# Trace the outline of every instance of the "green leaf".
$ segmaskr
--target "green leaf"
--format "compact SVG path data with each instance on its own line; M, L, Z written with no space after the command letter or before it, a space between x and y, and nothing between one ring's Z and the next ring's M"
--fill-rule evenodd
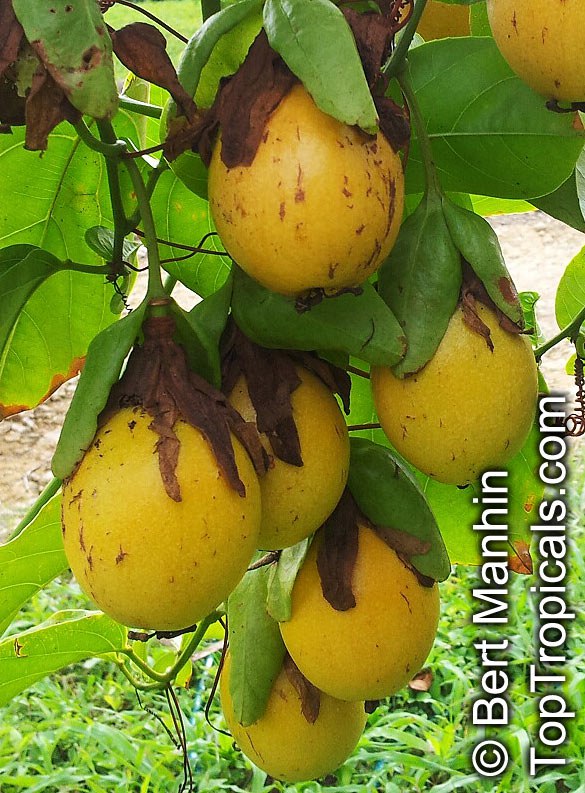
M111 118L117 110L118 96L114 75L111 40L98 4L95 0L77 0L73 3L66 0L53 0L49 3L30 2L30 0L13 0L12 4L16 15L24 30L26 36L54 80L63 90L72 105L84 114L97 118Z
M417 371L432 358L445 332L458 301L461 283L461 265L459 252L454 244L444 216L441 197L433 191L427 194L414 212L404 221L393 249L379 271L379 293L397 317L406 335L408 347L404 358L394 370L399 376Z
M183 52L177 71L179 79L184 88L191 96L195 96L204 67L210 58L215 46L223 36L261 8L264 0L242 0L238 3L228 6L209 18L190 39Z
M0 547L0 635L2 635L22 606L43 587L69 567L63 548L61 529L61 498L57 494L46 504L35 518L17 537Z
M526 329L531 331L530 338L534 347L539 346L544 343L545 339L543 335L537 319L536 305L540 297L539 293L530 291L531 292L521 292L519 296L524 316L524 324Z
M278 622L289 621L292 615L292 604L291 595L298 572L304 561L310 545L310 539L306 539L281 551L277 564L270 566L266 607L269 615Z
M266 567L262 567L245 575L228 600L228 624L230 652L232 661L229 684L235 715L239 722L245 726L252 724L264 713L273 683L282 667L285 651L278 624L267 612L266 603L270 570Z
M352 32L340 9L328 0L267 0L264 9L264 25L271 47L278 52L289 67L299 78L322 111L349 125L358 125L368 132L373 133L377 131L377 113L370 93Z
M543 99L522 83L513 73L498 51L493 39L481 37L461 37L428 42L409 53L410 74L432 146L434 160L443 189L506 198L528 199L550 193L562 184L572 173L583 146L584 132L574 128L572 115L552 113L546 109ZM418 142L412 139L406 172L407 193L422 192L424 188L424 173Z
M107 262L112 262L114 253L114 231L103 226L94 226L86 230L85 239L87 246ZM123 256L124 260L130 260L141 244L141 243L125 239L123 243Z
M462 255L483 283L489 295L497 307L515 323L522 325L523 320L522 308L511 277L507 269L497 235L488 222L478 215L463 208L444 198L443 211L452 240Z
M471 34L474 36L492 36L487 13L487 6L485 2L481 1L482 2L477 2L470 8L470 22Z
M84 237L87 226L112 224L111 206L105 170L100 156L83 146L70 125L60 125L50 137L49 148L42 157L24 150L24 130L14 128L13 134L0 136L0 166L4 196L19 196L19 200L4 200L0 217L0 246L31 243L61 259L99 264L99 259L86 245ZM21 313L0 363L0 414L8 414L33 407L50 395L61 383L78 373L91 338L117 318L109 309L114 289L103 277L68 271L57 273L43 282L36 290ZM133 211L135 205L129 180L123 172L121 181L123 198L128 209ZM119 129L132 134L132 128L126 116L120 114Z
M221 362L219 348L220 340L226 325L230 306L232 287L231 277L220 289L197 304L191 311L187 312L180 308L177 304L173 304L172 311L177 323L177 330L178 340L183 346L187 352L192 369L217 388L221 387Z
M564 272L558 285L555 302L555 314L558 325L561 330L567 327L585 307L585 247L570 262Z
M70 475L89 447L95 435L97 428L98 416L105 406L112 386L118 379L125 359L132 347L140 331L147 305L143 303L140 307L103 331L93 339L89 347L85 366L64 422L52 463L52 469L55 476L63 480Z
M256 3L249 11L242 20L221 36L211 53L209 58L202 70L198 86L195 95L195 101L198 107L207 108L211 106L215 98L219 85L220 80L235 73L243 62L253 41L262 29L262 3Z
M158 233L161 238L183 245L197 247L206 235L213 234L204 241L204 248L218 253L197 253L181 261L164 263L165 270L197 294L206 297L217 291L226 281L230 272L231 260L227 255L217 255L225 249L215 232L215 228L211 216L208 202L188 189L174 173L167 171L159 179L151 201L152 208ZM189 252L183 249L165 246L165 258L178 258L187 256Z
M348 486L360 509L374 524L403 531L431 545L427 554L412 556L411 561L419 572L438 581L444 581L450 574L450 564L446 549L434 516L415 478L391 450L363 438L352 438Z
M51 619L39 626L15 635L11 635L0 641L0 708L19 693L47 675L90 657L98 656L117 651L125 646L127 632L125 628L101 613L91 612L69 612L57 612Z
M371 285L366 282L360 295L345 294L332 298L325 298L321 303L302 313L297 312L294 299L277 294L261 286L238 268L234 266L234 290L232 300L232 313L237 324L247 336L260 345L271 348L295 349L304 350L343 351L363 360L382 365L394 365L404 353L404 338L400 327L394 316Z
M585 232L585 218L583 213L585 209L585 181L583 187L579 190L579 181L584 178L578 168L576 169L563 184L552 193L532 200L532 204L552 217L563 222L581 232ZM584 196L580 201L580 192Z

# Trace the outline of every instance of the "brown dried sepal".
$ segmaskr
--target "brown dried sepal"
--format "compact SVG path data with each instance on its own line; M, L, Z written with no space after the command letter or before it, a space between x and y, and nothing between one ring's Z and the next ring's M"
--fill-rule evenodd
M530 551L529 545L525 541L519 540L511 542L511 549L508 558L508 566L511 571L517 574L528 575L533 575L533 562Z
M62 89L54 80L43 65L39 63L32 80L32 85L26 97L25 112L26 127L25 148L33 151L46 150L48 142L48 135L57 125L66 120L75 123L82 115L71 105Z
M346 611L357 606L352 587L352 576L358 553L359 525L364 519L347 487L336 508L319 530L320 540L317 556L317 567L321 582L323 597L336 611Z
M315 354L264 348L254 343L232 322L228 327L222 345L222 389L229 396L241 376L245 379L250 399L256 413L256 424L258 431L266 435L275 456L286 463L299 467L303 465L302 452L292 406L292 395L302 382L297 371L297 366L302 366L320 378L327 387L341 395L345 408L349 409L349 391L352 383L346 372L320 359Z
M166 49L166 38L155 26L141 22L134 22L118 30L107 26L112 42L114 52L118 58L133 74L168 91L181 109L184 116L192 122L197 118L195 102L181 84Z
M408 686L412 691L428 692L432 684L434 677L431 669L427 667L421 670L409 681Z
M417 579L420 585L430 588L435 584L434 579L424 575L413 565L411 560L413 556L423 555L429 552L431 548L431 544L418 538L411 534L391 527L382 526L366 521L369 526L387 546L393 550L402 562L414 575Z
M284 658L283 665L284 670L289 681L299 696L301 703L301 711L306 720L311 724L315 723L319 715L320 710L321 694L320 690L311 683L300 671L292 659L287 653Z
M4 75L8 67L16 61L21 43L24 36L22 27L18 21L14 12L11 0L0 0L0 77Z
M494 312L497 316L499 325L507 332L515 334L522 334L524 329L512 321L493 301L489 295L483 283L473 270L469 263L463 260L463 280L461 289L460 300L464 321L470 329L483 337L492 352L494 348L489 327L482 321L476 310L476 302L480 302Z
M238 474L231 437L232 432L244 446L258 472L263 474L266 464L266 458L255 427L244 421L221 393L189 368L185 351L172 339L176 324L172 317L151 317L143 324L144 343L135 347L130 355L124 375L112 389L107 406L100 416L100 425L104 424L112 414L125 407L140 407L153 417L149 428L160 437L156 445L161 476L167 494L175 501L181 501L180 486L175 472L181 444L173 429L177 421L182 420L201 431L211 447L221 470L231 487L241 496L245 497L245 487Z

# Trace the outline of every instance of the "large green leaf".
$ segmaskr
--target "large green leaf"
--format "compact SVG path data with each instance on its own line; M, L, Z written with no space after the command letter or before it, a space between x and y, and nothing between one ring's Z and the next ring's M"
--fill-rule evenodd
M49 3L26 0L12 0L14 11L25 32L26 37L36 51L54 80L63 90L72 105L85 114L98 118L110 118L116 113L118 97L114 76L111 40L97 2L93 0L53 0Z
M288 621L292 615L292 592L298 572L303 563L309 548L311 540L308 538L282 550L276 564L271 566L268 587L266 606L268 612L273 619L279 622Z
M43 508L36 517L17 537L0 547L0 635L2 635L23 604L27 602L35 593L67 568L68 564L63 548L61 529L61 496L54 496Z
M431 142L434 160L444 189L497 197L525 199L545 195L559 187L572 173L584 143L583 131L575 128L571 114L556 114L547 110L543 99L522 83L513 73L499 53L492 39L485 37L462 37L429 42L412 50L409 55L410 71L415 91ZM413 139L406 170L407 192L423 192L424 176L418 143Z
M556 318L559 328L563 329L572 322L585 307L585 247L573 259L568 265L559 282L556 295L555 306Z
M450 575L450 562L435 518L415 478L397 455L393 454L391 450L363 438L352 438L348 486L361 511L376 525L399 530L415 537L429 545L428 553L412 556L411 561L415 568L424 575L439 581L445 580Z
M42 248L62 260L68 259L92 264L100 261L85 242L86 229L92 226L113 224L105 170L100 157L81 144L72 127L62 124L49 138L49 147L42 157L24 150L24 131L15 128L11 136L0 136L0 166L4 196L18 196L18 200L3 200L0 213L0 245L31 244ZM80 369L90 340L117 317L109 310L114 288L102 277L74 272L59 272L44 281L34 292L19 315L0 361L0 415L13 413L35 406ZM130 182L123 174L122 181L123 195L128 206L132 206ZM121 132L132 134L133 126L126 116L120 115Z
M377 129L377 112L372 99L352 32L340 9L329 0L267 0L264 9L264 25L271 47L278 52L289 67L299 78L313 98L318 107L326 113L350 125L357 125L374 134Z
M369 362L384 365L394 365L404 353L404 336L396 319L372 286L367 283L363 285L363 292L359 295L346 294L324 300L309 310L300 313L295 306L295 300L272 292L260 285L235 266L232 312L236 322L246 335L260 345L272 348L331 351L343 351Z
M57 478L64 479L69 476L90 445L96 433L99 415L105 406L112 386L118 379L125 359L132 347L140 331L147 305L143 303L139 308L133 311L118 322L108 327L93 339L89 347L86 364L65 419L52 463L53 472Z
M230 653L232 661L229 685L236 719L245 726L254 723L264 712L273 683L281 668L285 651L278 624L267 612L266 603L270 570L266 566L246 574L228 599L228 622Z
M151 203L158 233L161 238L183 245L198 246L204 236L216 231L210 214L208 202L187 188L173 172L167 171L160 178L152 198ZM165 269L190 289L203 297L213 294L224 284L230 272L231 261L227 255L199 253L180 261L164 263ZM161 250L164 259L185 257L190 252L176 247L164 246ZM204 242L205 249L220 252L224 250L218 236L214 234Z
M11 635L0 641L0 706L4 705L16 695L47 675L71 664L93 657L117 651L125 646L127 633L126 629L103 614L94 612L57 612L50 620L41 625L16 635Z
M581 201L579 183L583 178L578 163L574 173L558 188L552 193L532 200L533 205L556 219L561 221L581 232L585 232L585 181L581 190L583 197ZM582 154L580 161L585 159Z
M459 252L452 239L443 211L443 204L440 196L433 190L426 194L416 210L404 221L393 249L379 271L379 293L397 317L405 333L408 345L406 355L394 370L400 375L417 371L433 356L444 334L458 301L461 283L461 261Z

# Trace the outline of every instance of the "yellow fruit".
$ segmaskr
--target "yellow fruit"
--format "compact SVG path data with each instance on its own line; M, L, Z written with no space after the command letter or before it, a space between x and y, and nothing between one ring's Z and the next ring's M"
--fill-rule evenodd
M391 548L370 529L362 525L359 529L359 550L351 582L357 606L346 611L337 611L324 599L316 561L320 536L316 538L298 575L292 592L292 619L280 624L281 633L289 653L302 673L316 686L332 696L349 701L379 699L392 695L406 684L422 666L433 644L439 616L439 594L437 585L424 588Z
M199 431L179 420L174 428L181 445L176 473L181 489L182 502L174 502L165 492L155 451L158 435L147 428L153 419L141 410L128 408L119 411L100 429L75 474L64 486L62 514L64 546L71 568L81 587L103 611L119 622L128 626L160 630L182 629L195 623L225 599L244 573L256 548L261 514L259 484L250 459L237 440L232 436L238 470L246 489L245 499L234 491L220 471L213 452Z
M209 197L212 214L223 243L230 254L247 273L269 289L287 295L295 295L315 287L337 290L361 284L375 271L388 254L396 238L402 218L404 182L401 160L381 134L372 139L320 111L304 88L297 84L270 117L252 166L227 169L220 159L221 140L215 146L209 171Z
M266 436L261 436L263 444L271 458L271 465L266 475L261 478L262 512L259 547L265 549L280 549L297 543L318 529L335 508L347 483L349 467L349 437L346 423L334 396L321 380L302 367L296 367L302 383L292 394L291 401L300 441L303 466L299 467L283 462L274 455ZM244 379L240 377L230 397L230 402L245 420L255 422L256 416Z
M498 48L513 70L526 84L545 97L568 102L585 100L585 72L582 61L582 54L585 49L585 3L581 0L488 0L487 7L491 29Z
M301 700L284 670L280 672L272 687L265 713L252 725L244 727L236 719L228 684L228 678L231 660L228 654L220 682L221 703L226 723L236 742L247 757L264 771L277 779L291 783L309 780L321 777L336 770L353 751L365 726L366 718L363 702L343 702L321 693L319 716L312 725L301 712Z
M470 11L469 6L448 4L437 0L428 0L417 29L426 41L450 37L470 36Z
M403 379L398 379L388 367L373 367L371 378L375 406L385 434L400 453L421 471L442 482L453 484L463 484L473 481L487 468L499 468L520 450L529 432L534 417L537 395L537 368L528 338L509 333L501 328L493 311L478 304L479 317L490 328L494 351L489 349L484 338L465 325L461 309L457 309L433 358L420 372Z

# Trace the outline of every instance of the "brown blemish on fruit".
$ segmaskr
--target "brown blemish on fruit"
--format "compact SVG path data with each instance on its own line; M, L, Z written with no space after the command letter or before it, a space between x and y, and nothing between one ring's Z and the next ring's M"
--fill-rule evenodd
M136 424L136 421L132 420L133 421L128 422L128 427L130 430L131 431L135 428Z
M408 599L405 594L401 592L400 594L402 598L403 598L407 605L409 611L412 615L412 611L409 600Z
M90 549L89 554L86 556L88 564L89 570L92 571L93 569L93 552L94 546L92 545Z
M355 230L356 235L361 235L365 228L365 226L366 225L362 224Z
M83 525L82 525L79 530L79 544L81 549L85 554L86 548L84 540L84 529Z
M336 271L339 266L339 262L334 264L333 263L329 265L328 272L328 278L333 279Z
M285 205L285 201L280 203L279 212L279 216L281 221L283 221L286 213Z
M119 564L125 559L129 552L125 552L120 544L119 548L119 552L116 557L115 560L115 564Z
M305 192L302 186L303 174L302 168L299 163L297 174L297 184L295 194L295 203L303 202L305 199Z

